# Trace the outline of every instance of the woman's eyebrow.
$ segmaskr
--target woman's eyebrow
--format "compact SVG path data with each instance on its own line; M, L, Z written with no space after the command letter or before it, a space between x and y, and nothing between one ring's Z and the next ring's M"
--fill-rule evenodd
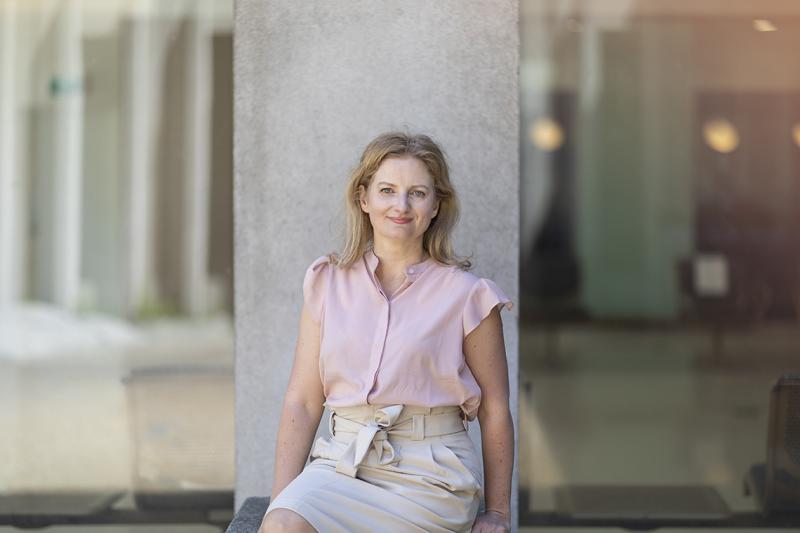
M425 185L420 184L418 185L413 185L412 188L423 188L429 190L429 187ZM380 185L384 185L395 186L395 184L388 182L382 181L378 183L379 187Z

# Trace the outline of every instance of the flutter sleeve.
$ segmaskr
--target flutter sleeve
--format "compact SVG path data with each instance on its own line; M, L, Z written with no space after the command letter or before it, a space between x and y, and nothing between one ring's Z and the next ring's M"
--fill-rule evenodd
M464 337L474 330L490 313L496 306L501 304L509 310L513 308L513 303L493 281L485 278L479 278L477 282L472 287L467 297L463 313L463 321Z
M311 315L316 323L320 323L322 316L325 303L325 295L327 291L328 279L330 267L328 256L320 256L307 268L303 283L303 294L304 302Z

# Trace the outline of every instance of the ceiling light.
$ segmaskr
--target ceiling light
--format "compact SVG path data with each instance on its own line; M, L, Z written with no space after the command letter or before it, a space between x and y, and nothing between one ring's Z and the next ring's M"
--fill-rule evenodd
M559 123L550 118L538 118L532 125L529 131L529 135L532 142L535 146L545 151L551 152L556 150L563 145L565 136L563 129Z
M769 20L765 19L754 19L753 22L753 26L756 31L763 32L772 32L777 31L777 27Z
M729 153L735 150L738 146L740 141L737 129L732 123L724 119L715 119L706 122L703 127L703 137L707 145L714 150L721 153Z

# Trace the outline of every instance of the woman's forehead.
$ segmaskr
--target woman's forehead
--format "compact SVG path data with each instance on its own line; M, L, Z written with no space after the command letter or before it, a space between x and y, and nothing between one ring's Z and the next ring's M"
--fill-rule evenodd
M426 185L432 184L433 180L427 167L422 161L412 156L407 156L403 157L392 157L384 159L373 177L373 181L380 181L392 184L399 182L415 182L415 184Z

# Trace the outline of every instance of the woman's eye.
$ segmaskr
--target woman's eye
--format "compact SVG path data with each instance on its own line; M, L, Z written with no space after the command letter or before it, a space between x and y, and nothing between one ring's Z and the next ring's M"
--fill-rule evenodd
M380 189L380 192L387 192L385 191L391 192L391 188L385 187Z
M423 191L421 190L417 190L412 193L415 194L420 198L424 198L426 195L427 194Z

